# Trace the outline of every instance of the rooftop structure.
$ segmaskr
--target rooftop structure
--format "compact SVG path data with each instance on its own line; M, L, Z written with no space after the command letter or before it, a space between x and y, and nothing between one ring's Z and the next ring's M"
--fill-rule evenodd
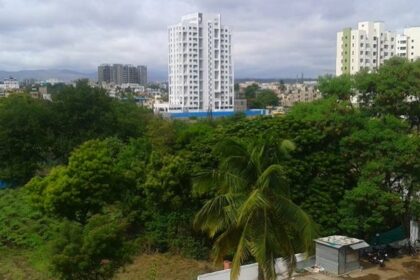
M344 274L360 268L359 259L359 250L370 246L364 240L337 235L332 236L320 238L315 240L316 246L316 259L315 261L316 265L322 267L326 271L338 275Z

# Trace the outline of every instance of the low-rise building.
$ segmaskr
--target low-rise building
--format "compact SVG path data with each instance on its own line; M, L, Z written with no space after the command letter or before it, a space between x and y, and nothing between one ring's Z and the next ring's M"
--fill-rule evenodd
M2 91L9 91L18 90L20 87L19 81L18 81L12 77L10 77L6 79L5 78L2 84L0 82L0 88L4 90Z
M288 108L299 102L310 102L321 98L321 94L317 89L315 85L301 84L286 84L283 89L279 95L280 101L281 106Z

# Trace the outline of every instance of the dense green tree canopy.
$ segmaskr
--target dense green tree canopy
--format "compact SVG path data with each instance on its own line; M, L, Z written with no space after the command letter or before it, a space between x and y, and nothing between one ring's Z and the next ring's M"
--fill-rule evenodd
M230 255L238 264L244 260L261 262L267 279L272 271L269 262L272 256L290 256L307 248L307 243L283 232L299 231L298 217L318 223L320 235L340 234L369 239L373 234L400 225L407 226L411 217L420 217L420 142L416 120L418 116L418 62L412 63L394 58L374 73L364 71L354 76L330 77L320 82L325 98L314 102L296 105L284 116L246 119L242 116L213 120L172 121L156 117L132 103L108 98L101 89L90 88L86 83L63 87L54 92L52 101L35 100L26 95L13 95L0 99L0 179L14 185L14 189L0 191L0 247L25 249L46 256L45 270L51 268L56 278L68 278L70 274L79 279L111 278L115 270L126 262L131 254L146 252L170 252L196 258L208 258L211 246L216 248L216 256ZM201 177L210 188L198 195L192 185ZM195 216L200 227L213 234L211 238L194 229L192 222ZM254 85L246 91L255 101L262 90ZM358 105L349 103L350 95L359 100ZM264 221L273 226L266 233ZM279 147L288 149L288 153L278 153ZM229 141L236 144L218 148Z
M52 115L46 102L34 99L27 95L12 95L7 98L0 98L0 180L6 181L10 184L20 185L32 177L37 169L41 168L47 159L51 152L52 136L53 132L51 127L52 119Z

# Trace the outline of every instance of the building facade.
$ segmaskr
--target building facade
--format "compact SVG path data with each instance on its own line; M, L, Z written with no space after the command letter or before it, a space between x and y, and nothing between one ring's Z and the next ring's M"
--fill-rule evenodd
M169 111L228 111L234 109L234 84L233 63L231 51L231 43L232 37L230 28L221 24L221 15L207 15L200 13L196 13L182 17L181 22L168 28L169 51L168 63L169 95Z
M358 22L358 29L346 28L337 33L336 58L336 75L347 74L354 74L358 72L362 69L375 70L388 59L394 56L405 57L410 61L414 61L420 57L420 27L413 27L404 29L404 34L399 34L385 30L384 22L374 22L367 21L363 22Z
M128 83L137 84L143 85L143 86L147 84L147 67L143 65L138 66L134 66L129 64L103 64L98 67L98 82L101 83L105 82L106 83L113 83L119 85Z
M415 27L405 28L404 31L404 36L406 36L406 51L407 49L406 55L407 59L412 62L420 58L420 25L419 27Z
M384 63L384 61L396 55L396 34L385 30L384 23L382 22L359 22L357 29L346 28L337 33L337 45L336 68L336 75L347 74L354 74L363 69L373 70L378 69L380 65Z
M0 88L5 91L9 91L18 90L20 87L19 81L12 77L8 77L10 78L4 79L3 83L0 83Z

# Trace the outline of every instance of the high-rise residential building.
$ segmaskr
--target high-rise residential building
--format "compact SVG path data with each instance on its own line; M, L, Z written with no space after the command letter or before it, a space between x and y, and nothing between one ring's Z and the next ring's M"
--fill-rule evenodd
M168 27L169 51L168 71L169 77L169 111L230 111L234 109L234 84L233 63L231 51L231 43L232 37L230 28L222 24L220 14L214 15L199 13L195 13L189 15L183 16L180 23Z
M396 54L396 34L385 30L384 23L382 22L358 22L358 29L346 28L337 33L336 73L336 75L347 74L354 74L363 69L373 70L378 68L383 62Z
M127 64L103 64L98 67L98 82L100 83L104 82L109 83L114 83L120 85L125 83L129 83L145 85L147 84L147 67L142 65L140 66L135 66Z
M418 59L420 59L420 26L416 27L404 28L404 36L406 36L406 51L407 49L406 56L409 61L414 61Z
M103 64L99 66L98 67L98 81L101 82L99 83L106 82L110 83L111 81L112 66L108 64Z
M363 69L374 70L384 63L384 61L394 56L404 57L411 61L420 58L420 27L413 27L404 29L404 33L402 34L386 31L383 22L373 22L368 21L364 22L358 22L358 29L346 28L337 33L336 75L347 74L354 74Z
M396 56L403 57L407 57L407 40L408 40L407 36L406 36L402 34L397 34L396 39Z
M138 80L140 85L146 85L148 80L147 71L147 66L141 65L142 66L137 66Z

